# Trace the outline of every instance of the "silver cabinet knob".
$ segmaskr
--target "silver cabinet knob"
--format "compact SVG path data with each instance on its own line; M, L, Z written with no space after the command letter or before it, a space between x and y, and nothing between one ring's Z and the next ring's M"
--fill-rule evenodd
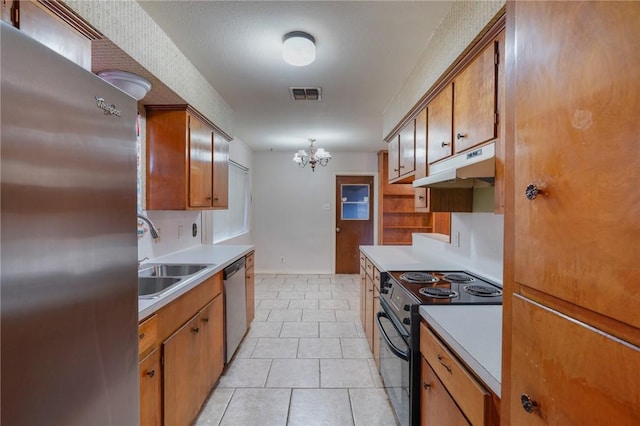
M535 184L531 183L525 189L525 195L527 199L532 201L532 200L536 199L538 195L544 194L544 191L538 188Z
M467 135L463 133L458 133L456 136L457 139L459 140L464 138L468 136Z
M443 141L442 143L441 141L441 147L445 147L451 145L451 144L452 143L448 142Z
M523 408L526 412L531 414L532 413L537 409L537 402L533 400L530 396L526 394L522 394L521 397L521 404Z

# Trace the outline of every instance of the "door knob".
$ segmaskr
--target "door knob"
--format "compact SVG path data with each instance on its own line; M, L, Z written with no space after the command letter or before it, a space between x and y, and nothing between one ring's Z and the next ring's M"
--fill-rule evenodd
M340 232L341 228L340 230L340 227L336 227L336 232Z

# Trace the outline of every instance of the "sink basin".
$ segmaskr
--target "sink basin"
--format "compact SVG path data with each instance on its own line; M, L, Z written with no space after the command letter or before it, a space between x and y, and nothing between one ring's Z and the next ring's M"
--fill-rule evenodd
M210 265L175 264L174 264L157 264L153 265L149 265L140 270L138 274L139 277L185 277L196 273L210 266Z
M181 281L181 278L171 277L138 277L138 293L140 297L147 298L151 298L158 297L160 293L166 290L173 285Z

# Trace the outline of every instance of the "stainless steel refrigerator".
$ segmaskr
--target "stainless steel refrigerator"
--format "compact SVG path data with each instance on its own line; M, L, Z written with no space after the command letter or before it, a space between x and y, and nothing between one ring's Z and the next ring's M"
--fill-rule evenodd
M134 425L138 423L137 278L136 195L136 103L134 99L6 24L1 22L0 44L1 196L0 270L1 352L1 423L8 426L33 425Z

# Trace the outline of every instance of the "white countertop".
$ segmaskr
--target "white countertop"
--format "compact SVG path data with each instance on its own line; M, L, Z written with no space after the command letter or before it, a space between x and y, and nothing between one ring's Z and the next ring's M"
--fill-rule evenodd
M460 269L465 270L464 266L446 259L437 252L430 253L426 253L411 246L360 246L360 250L372 261L378 270L383 271L401 271L424 270L449 270Z
M182 295L217 273L241 257L244 256L255 248L251 245L201 245L173 253L155 258L142 264L170 263L193 264L207 264L212 266L192 276L175 286L161 297L150 299L139 298L138 311L139 309L139 320L143 319Z
M502 342L502 305L460 305L456 306L428 305L423 305L418 309L421 315L443 340L461 359L470 368L477 374L484 383L500 398L501 392L501 364Z

